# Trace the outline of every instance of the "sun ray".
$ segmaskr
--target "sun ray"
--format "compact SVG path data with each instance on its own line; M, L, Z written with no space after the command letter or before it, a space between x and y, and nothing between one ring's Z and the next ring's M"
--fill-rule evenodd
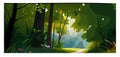
M74 19L69 16L68 19L67 29L68 29L70 35L73 35L71 34L75 31L72 27L72 25L75 21L75 19Z

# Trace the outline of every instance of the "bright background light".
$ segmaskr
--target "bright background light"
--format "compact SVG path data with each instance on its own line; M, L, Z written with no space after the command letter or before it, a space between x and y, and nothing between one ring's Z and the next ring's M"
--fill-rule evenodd
M39 56L44 57L49 57L47 56L52 57L57 57L55 56L60 57L119 57L120 55L120 40L119 42L120 38L120 25L119 27L120 21L120 13L119 15L120 11L120 5L119 0L0 0L0 19L1 17L0 22L0 28L1 26L0 31L0 38L1 36L0 41L0 56L3 57L22 57L20 56L25 57L41 57ZM91 53L93 54L89 53L87 54L81 53L46 53L48 54L42 53L35 53L37 54L33 53L35 54L31 53L24 53L26 54L20 53L19 54L17 53L6 54L3 52L4 48L4 27L3 29L4 25L4 3L9 2L22 3L26 3L24 2L29 3L27 2L31 3L40 2L46 3L45 2L51 3L49 2L56 2L56 3L60 2L60 1L64 3L66 2L69 3L70 2L75 3L73 2L79 3L83 2L86 3L84 2L90 3L88 2L95 3L117 3L116 10L117 8L116 14L117 12L116 22L117 26L116 24L117 28L117 35L116 36L117 40L116 38L117 42L116 40L117 44L117 51L116 49L117 53L113 54L115 53Z

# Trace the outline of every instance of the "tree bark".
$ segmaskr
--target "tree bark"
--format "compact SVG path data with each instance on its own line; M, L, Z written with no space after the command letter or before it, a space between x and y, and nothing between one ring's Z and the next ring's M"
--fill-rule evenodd
M54 4L52 4L54 3L50 4L50 11L48 24L48 30L47 39L47 43L45 43L51 47L51 34L52 24L53 14Z
M40 48L42 43L43 45L43 40L44 40L43 36L44 32L44 25L45 13L45 9L41 9L42 13L41 13L38 11L36 11L36 14L33 28L34 29L37 31L39 30L39 32L36 32L32 31L32 35L34 33L36 33L36 36L33 38L32 45L34 48L35 46L38 47L40 46ZM40 43L39 45L37 44ZM37 7L38 7L38 6L37 5ZM35 44L35 42L36 42L36 43Z
M12 34L12 32L13 30L16 17L17 9L17 4L15 4L17 3L13 4L13 8L12 15L9 21L7 29L5 33L4 45L5 43L4 47L5 51L4 49L5 52L10 46L10 42Z

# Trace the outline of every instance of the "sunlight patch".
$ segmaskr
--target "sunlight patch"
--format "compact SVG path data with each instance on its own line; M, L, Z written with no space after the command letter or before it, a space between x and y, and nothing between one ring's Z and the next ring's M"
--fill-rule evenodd
M72 34L75 30L71 27L72 25L75 21L75 19L72 19L69 15L68 20L68 22L67 27L70 35L72 35Z
M45 8L45 12L48 12L48 10L49 9Z

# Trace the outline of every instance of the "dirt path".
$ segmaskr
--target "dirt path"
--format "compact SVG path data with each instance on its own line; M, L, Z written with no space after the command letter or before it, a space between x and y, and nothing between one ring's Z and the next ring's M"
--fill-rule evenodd
M83 51L87 49L82 49L75 52L76 53L85 53Z
M85 53L83 51L87 50L86 49L76 48L62 48L61 50L67 51L71 53Z

